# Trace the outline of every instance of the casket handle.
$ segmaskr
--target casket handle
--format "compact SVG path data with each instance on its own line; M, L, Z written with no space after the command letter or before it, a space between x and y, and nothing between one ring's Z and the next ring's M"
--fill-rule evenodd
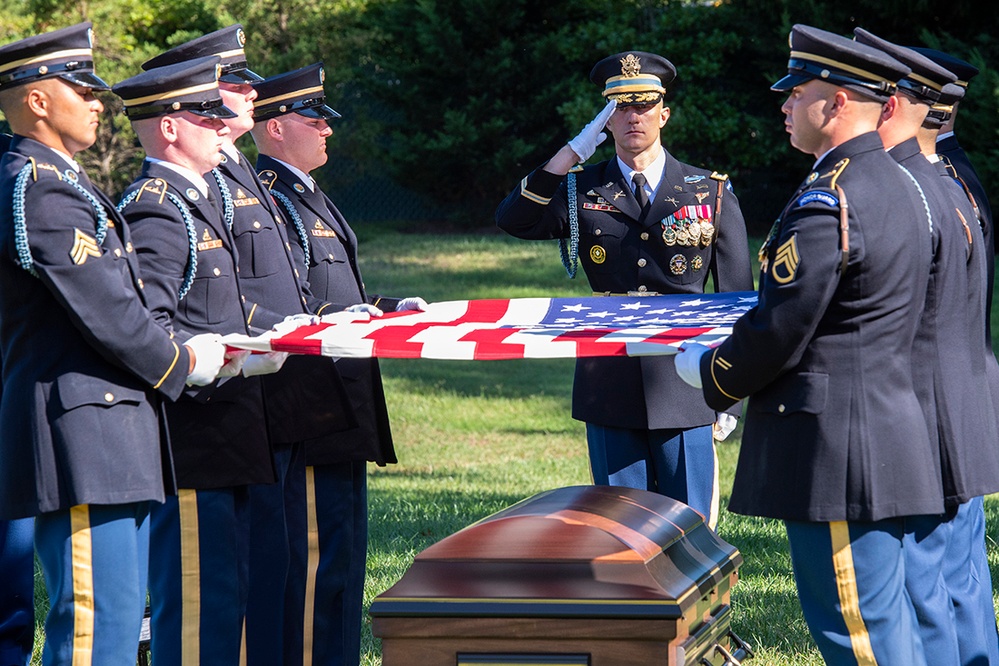
M730 652L723 646L719 644L715 645L712 657L719 655L723 656L725 660L720 666L741 666L741 660L753 656L752 651L747 643L737 636L733 631L729 630L727 635L735 646L734 654ZM700 666L714 666L713 662L706 657L702 657L700 661Z

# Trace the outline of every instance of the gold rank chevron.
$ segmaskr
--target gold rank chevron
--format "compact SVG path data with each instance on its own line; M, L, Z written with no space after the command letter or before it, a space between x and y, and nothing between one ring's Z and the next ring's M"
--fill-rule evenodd
M90 236L78 229L74 229L74 243L69 255L76 265L83 265L86 261L88 256L101 257L100 248L94 237Z
M780 284L787 284L793 280L800 260L796 245L796 237L792 235L790 239L777 248L771 273L774 279Z

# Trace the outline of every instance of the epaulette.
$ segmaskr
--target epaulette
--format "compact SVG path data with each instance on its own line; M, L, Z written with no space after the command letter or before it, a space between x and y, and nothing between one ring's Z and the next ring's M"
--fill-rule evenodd
M830 178L831 180L829 187L831 188L835 188L837 179L845 170L850 162L849 158L844 158L835 164L832 169L828 172L818 177L823 178Z
M156 198L158 204L162 204L166 198L168 186L165 180L161 178L151 178L144 182L137 192L134 198L137 202L145 194Z
M269 189L273 189L274 184L277 180L278 177L275 171L271 170L263 170L258 173L258 176L262 184L263 184Z
M570 168L568 173L579 173L583 171L584 167L580 164L577 164Z
M50 163L37 163L33 157L29 159L32 166L32 177L34 181L38 180L38 170L49 171L55 173L59 180L63 180L63 175L59 168Z

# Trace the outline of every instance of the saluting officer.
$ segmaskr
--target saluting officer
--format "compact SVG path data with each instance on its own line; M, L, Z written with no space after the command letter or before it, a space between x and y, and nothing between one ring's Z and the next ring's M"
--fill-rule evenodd
M274 451L278 483L251 487L250 585L246 616L246 655L249 666L283 663L284 604L290 595L300 595L306 586L307 534L297 529L299 517L305 515L305 448L337 448L339 433L357 426L341 379L331 359L273 353L269 356L281 371L262 378L270 442ZM220 93L224 102L237 116L223 120L231 132L224 137L222 164L211 172L210 185L217 190L227 224L231 224L246 320L253 332L315 320L317 315L331 311L332 304L311 295L304 273L296 267L286 225L267 188L261 184L251 163L232 143L253 127L253 103L257 95L251 84L262 79L248 68L244 50L245 34L238 23L184 43L142 64L144 70L212 55L221 57Z
M909 518L905 543L907 590L918 615L924 652L929 663L972 663L985 656L986 646L979 640L975 657L959 658L959 632L943 572L950 538L962 539L961 551L972 552L970 536L954 522L958 507L976 497L999 490L999 448L984 443L999 441L994 407L987 379L982 336L985 286L981 260L982 234L973 212L967 211L968 199L958 197L923 153L917 137L932 105L940 101L945 86L956 81L956 75L913 50L886 41L859 27L854 30L856 40L886 53L910 68L910 73L899 81L897 91L887 103L878 132L890 153L918 183L931 215L932 261L929 288L913 351L915 388L922 403L931 442L939 447L942 485L948 514ZM977 618L972 627L985 626Z
M785 523L800 602L811 633L827 664L925 664L915 614L905 590L906 563L902 547L907 517L943 513L938 449L930 440L912 378L912 349L927 291L930 263L930 221L914 182L886 152L876 129L897 81L909 73L908 67L879 50L810 26L793 26L788 73L772 89L790 93L782 108L792 146L817 158L814 167L775 223L763 248L758 305L737 321L729 338L713 350L693 344L676 356L676 368L685 381L702 388L707 403L720 410L748 396L742 445L729 508L736 513L779 519Z
M944 578L954 611L958 643L962 664L971 664L986 658L988 663L999 663L999 635L992 595L991 575L987 555L984 498L979 496L958 505L950 524L949 544L943 559ZM955 206L968 222L968 233L973 237L967 259L969 279L976 275L978 283L984 283L988 274L986 263L992 258L991 249L984 240L979 225L975 224L976 214L973 198L957 176L950 163L935 153L939 130L949 121L953 106L964 96L964 88L957 84L948 84L942 89L940 99L932 107L919 132L920 148L934 163ZM994 406L999 395L999 367L988 340L978 340L982 359L979 370L985 373ZM978 297L977 320L970 330L980 332L985 318L985 289L967 293L969 302ZM995 439L984 439L977 444L991 452ZM987 413L976 415L968 411L973 416L987 419ZM978 477L977 471L970 478Z
M206 387L188 390L166 411L179 493L151 511L150 597L152 661L158 665L199 663L238 666L248 583L249 483L273 483L276 478L267 434L260 377L228 377ZM223 105L217 86L218 57L213 56L143 72L116 85L112 90L123 99L126 113L146 153L140 176L127 188L119 207L130 228L151 310L181 339L203 332L247 334L231 234L203 176L220 163L223 138L229 131L221 120L236 115Z
M309 571L316 581L301 598L289 595L286 611L285 663L357 665L360 658L360 635L367 538L366 460L382 465L396 461L377 359L337 359L336 366L345 382L358 426L337 436L338 447L306 448L308 514L300 516L301 524L313 524L319 538L309 540ZM259 151L257 167L261 181L269 187L288 221L289 235L299 270L306 271L312 293L341 310L353 304L368 303L382 310L420 310L426 304L419 298L391 299L367 295L358 266L357 238L342 214L309 174L327 162L326 140L333 132L328 122L341 116L325 103L323 64L318 63L253 84L256 91L253 137Z
M43 657L45 664L134 664L145 603L150 501L161 502L174 488L168 448L159 419L161 398L177 399L186 383L203 385L213 380L223 363L224 347L216 334L198 335L182 343L150 315L129 232L112 203L92 183L72 157L94 143L102 105L93 92L109 88L93 71L90 23L83 23L0 46L0 106L15 136L0 165L0 357L3 361L3 393L0 411L0 519L35 516L35 544L50 598Z
M752 290L753 286L745 224L727 176L679 162L662 147L660 135L671 114L662 97L677 74L674 65L660 55L633 50L604 58L590 71L590 80L602 88L607 104L599 115L544 165L533 172L497 207L497 226L515 236L529 240L568 239L567 268L573 274L576 249L592 289L597 295L702 293L710 274L718 291ZM652 490L689 504L715 526L718 499L717 478L711 423L716 423L717 439L724 439L734 426L740 407L735 405L728 414L717 414L705 406L700 396L675 376L671 357L591 358L577 360L573 396L573 417L586 423L593 482ZM606 127L614 137L616 158L583 168L575 166L591 157Z

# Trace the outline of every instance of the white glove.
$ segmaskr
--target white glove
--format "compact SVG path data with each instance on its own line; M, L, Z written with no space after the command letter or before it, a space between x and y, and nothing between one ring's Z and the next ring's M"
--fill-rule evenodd
M710 349L702 344L693 343L684 346L674 357L676 372L683 381L695 388L702 389L702 384L699 365L701 357Z
M266 352L268 353L252 354L244 361L242 368L242 374L246 377L275 373L280 370L289 355L289 352Z
M607 134L603 131L608 121L616 108L617 100L611 99L601 112L574 138L567 143L578 158L579 163L585 162L593 155L597 146L607 138Z
M239 375L244 363L251 353L249 350L235 350L231 351L227 351L224 356L225 362L217 375L218 378L229 377L233 377Z
M715 440L720 442L726 439L736 427L738 419L734 416L726 412L719 412L712 428L712 433Z
M421 297L408 297L399 301L396 307L396 311L425 311L428 306L427 302Z
M382 310L370 304L364 303L357 304L346 307L345 311L355 313L367 314L371 317L380 317L384 314Z
M185 346L189 348L195 357L195 367L189 374L186 381L187 385L202 386L210 384L216 377L223 365L226 348L220 335L215 333L206 333L193 336L185 342Z
M320 319L317 315L302 313L286 316L283 320L272 327L272 330L282 335L286 334L296 329L301 326L320 324Z

